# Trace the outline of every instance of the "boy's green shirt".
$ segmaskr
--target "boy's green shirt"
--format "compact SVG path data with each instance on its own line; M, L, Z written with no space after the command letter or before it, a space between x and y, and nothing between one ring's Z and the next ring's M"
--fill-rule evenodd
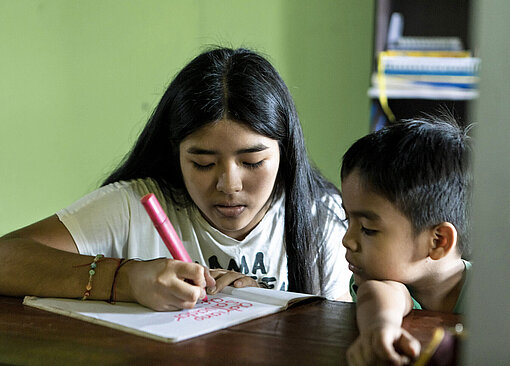
M464 313L465 307L465 296L467 284L469 281L470 274L470 270L472 266L471 262L463 260L465 267L463 274L463 284L458 298L455 306L453 310L454 313L458 313L460 314ZM351 276L350 283L350 293L355 303L357 300L357 296L356 294L357 290L357 286L354 281L354 276ZM423 309L421 305L411 296L413 303L413 309L419 309L419 310Z

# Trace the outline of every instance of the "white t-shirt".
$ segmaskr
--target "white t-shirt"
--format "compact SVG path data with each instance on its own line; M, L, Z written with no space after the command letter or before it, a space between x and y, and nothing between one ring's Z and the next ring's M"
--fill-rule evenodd
M104 186L85 196L68 207L57 212L58 217L70 232L81 254L91 255L102 254L108 257L150 259L171 256L141 203L139 199L148 193L154 193L165 211L193 261L211 268L231 269L256 278L258 282L265 282L271 289L288 290L287 260L284 242L284 197L274 202L262 220L243 240L239 241L223 234L208 223L193 204L186 208L176 207L171 200L166 199L156 182L150 179L138 179L127 182L123 181ZM324 241L322 250L325 266L322 270L324 280L321 286L321 295L331 299L335 299L347 292L350 276L345 257L345 249L341 243L346 229L340 219L344 217L340 195L324 197L328 205L338 217L329 216L323 227Z

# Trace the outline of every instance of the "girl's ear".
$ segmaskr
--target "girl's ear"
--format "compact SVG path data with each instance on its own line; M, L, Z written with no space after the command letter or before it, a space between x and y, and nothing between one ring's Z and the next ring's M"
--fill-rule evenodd
M446 256L451 250L456 248L457 240L457 231L454 225L448 222L442 222L434 227L432 230L432 235L433 235L430 248L429 249L429 255L431 259L436 260L440 259Z

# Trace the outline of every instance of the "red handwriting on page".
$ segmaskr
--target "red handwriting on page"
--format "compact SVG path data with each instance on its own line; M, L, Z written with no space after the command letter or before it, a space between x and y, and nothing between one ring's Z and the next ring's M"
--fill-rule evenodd
M207 301L202 301L202 306L199 308L190 310L186 312L182 312L174 316L177 321L189 320L200 321L214 317L217 317L225 315L231 312L241 312L245 309L253 306L252 303L245 301L242 302L226 298L211 298Z

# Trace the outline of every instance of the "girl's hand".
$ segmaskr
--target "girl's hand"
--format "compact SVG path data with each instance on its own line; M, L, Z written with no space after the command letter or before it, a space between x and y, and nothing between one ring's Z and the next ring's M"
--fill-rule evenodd
M208 269L201 265L194 263L189 263L171 259L161 258L148 261L133 261L129 263L119 273L125 272L127 279L127 285L129 296L139 303L152 309L159 311L164 311L193 308L199 299L203 299L206 295L205 288L215 287L215 280L210 274Z
M218 269L211 269L210 272L211 276L216 280L216 285L212 287L208 286L207 291L210 294L215 294L221 291L225 287L230 285L237 288L246 287L259 287L255 279L252 278L241 273L230 270Z

